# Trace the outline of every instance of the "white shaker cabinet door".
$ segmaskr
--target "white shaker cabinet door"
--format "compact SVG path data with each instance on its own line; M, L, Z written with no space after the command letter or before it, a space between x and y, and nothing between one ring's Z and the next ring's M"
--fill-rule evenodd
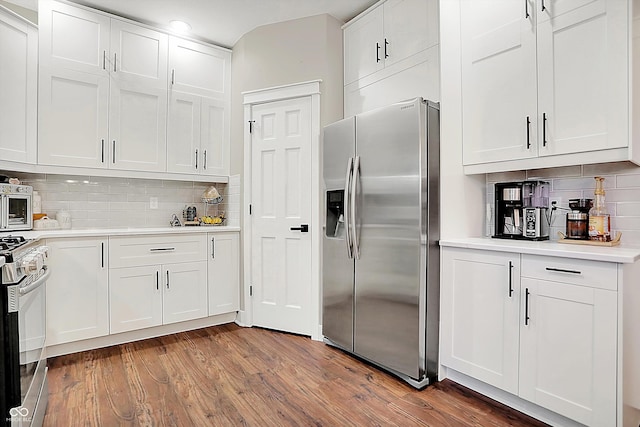
M161 172L166 170L166 134L167 112L167 89L161 89L113 80L110 87L109 124L109 168L118 169Z
M120 268L110 270L109 292L110 320L110 330L112 334L161 325L163 312L163 288L162 269L160 265L152 266Z
M239 280L239 237L238 233L209 233L210 252L208 266L209 306L209 315L214 315L232 312L239 310L240 285Z
M0 70L0 92L2 99L0 106L0 160L35 163L36 159L37 115L37 82L38 64L37 59L38 39L37 28L0 9L0 56L2 63Z
M384 68L384 45L383 22L383 6L378 6L349 25L344 31L344 84L346 85Z
M107 239L85 238L63 238L65 239L47 240L49 251L49 264L52 274L46 284L47 326L47 345L54 345L109 335L109 284Z
M464 165L537 157L536 127L537 123L536 54L536 38L533 5L529 0L522 2L507 0L461 0L462 57L463 124L463 161ZM525 10L525 2L528 6L528 17Z
M164 298L163 307L163 324L167 324L200 318L207 316L207 265L206 261L200 261L198 262L170 264L163 265L163 278L162 278Z
M611 420L616 420L617 333L617 293L612 291L522 277L520 356L520 373L519 396L588 426L598 426L613 425Z
M169 55L170 83L173 90L220 99L229 99L230 81L231 53L223 49L205 45L171 36L169 42Z
M107 149L109 142L108 126L109 90L109 77L106 73L101 75L80 72L67 69L60 69L54 73L47 73L41 70L39 108L38 164L104 168L109 160Z
M439 43L438 24L438 2L430 0L388 0L383 4L384 18L384 37L382 42L384 46L382 50L385 61L385 67L408 58L413 55Z
M627 2L614 0L606 1L585 1L579 2L566 0L562 3L581 3L585 5L549 20L540 22L537 29L538 47L539 135L539 152L541 156L583 152L628 146L628 43Z
M230 126L229 110L226 106L225 101L208 98L203 97L201 101L201 134L200 138L201 144L200 148L199 173L206 175L228 175L230 164Z
M110 67L109 42L110 18L104 15L79 8L64 3L47 0L39 3L39 30L40 34L41 66L48 67L55 69L63 68L90 73L101 73L106 74Z
M518 318L520 291L520 259L518 254L445 248L443 251L441 297L441 364L514 394L518 392L518 345L519 327Z
M194 174L198 172L199 160L201 152L200 148L201 130L201 96L171 90L169 96L167 156L167 172Z

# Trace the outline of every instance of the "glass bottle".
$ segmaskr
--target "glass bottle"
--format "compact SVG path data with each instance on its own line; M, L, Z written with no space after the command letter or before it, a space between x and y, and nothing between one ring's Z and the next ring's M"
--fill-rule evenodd
M589 239L591 240L607 242L611 240L610 233L610 216L606 208L605 202L604 177L595 177L596 183L596 188L594 192L595 196L594 206L589 210Z

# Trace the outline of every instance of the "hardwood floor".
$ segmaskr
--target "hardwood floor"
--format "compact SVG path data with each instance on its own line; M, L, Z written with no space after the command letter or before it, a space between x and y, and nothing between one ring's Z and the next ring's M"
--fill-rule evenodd
M417 391L403 382L336 349L308 338L256 328L241 328L235 323L49 359L49 404L43 426L105 426L128 425L157 426L362 426L541 426L545 425L447 380Z

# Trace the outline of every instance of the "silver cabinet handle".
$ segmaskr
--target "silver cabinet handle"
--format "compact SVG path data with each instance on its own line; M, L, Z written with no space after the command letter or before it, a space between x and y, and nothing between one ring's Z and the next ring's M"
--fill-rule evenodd
M175 251L176 248L174 247L168 247L164 248L151 248L150 247L149 252L158 252L162 251L166 252Z
M206 170L207 168L207 150L205 149L203 153L203 169Z
M105 161L105 140L103 139L101 139L101 162L104 163Z
M114 72L118 71L116 69L117 57L117 53L114 52L114 65L113 70Z
M213 236L211 240L212 245L211 248L212 248L212 252L211 253L212 259L215 259L215 239Z
M168 269L166 272L166 276L167 280L166 281L166 286L168 290L170 287L169 274L170 274Z
M195 168L197 171L198 167L198 149L196 149L195 152Z
M513 262L511 261L509 261L509 266L508 264L509 272L509 278L508 285L509 283L508 295L511 299L513 293L512 278Z
M171 84L174 85L175 83L175 69L172 69L171 76Z
M115 164L116 162L116 140L113 140L113 144L112 153L113 157L112 158L112 163Z
M103 70L106 70L106 50L104 50L103 53Z

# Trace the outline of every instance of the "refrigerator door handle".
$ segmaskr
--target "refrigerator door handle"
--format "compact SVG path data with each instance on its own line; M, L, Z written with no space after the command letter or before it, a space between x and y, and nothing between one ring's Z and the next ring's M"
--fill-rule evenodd
M357 220L357 184L360 173L360 156L356 156L355 158L352 175L350 202L350 225L352 229L352 239L353 243L352 246L353 256L356 260L360 258L359 244L358 239L356 218Z
M345 178L344 203L344 214L345 240L347 248L347 252L349 259L353 259L351 236L350 225L350 202L350 189L352 177L353 163L353 157L349 157L347 164L346 174Z

